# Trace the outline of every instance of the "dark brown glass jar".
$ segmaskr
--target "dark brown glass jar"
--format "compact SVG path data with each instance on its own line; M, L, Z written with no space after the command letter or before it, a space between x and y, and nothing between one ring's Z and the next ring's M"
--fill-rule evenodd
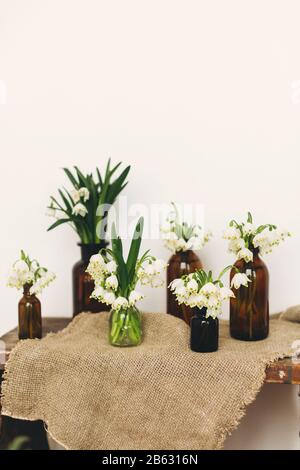
M36 338L40 339L42 336L42 325L41 308L41 304L38 298L33 294L32 296L30 293L30 287L32 286L25 284L24 289L23 296L19 303L18 309L19 317L19 339L32 339Z
M176 279L181 277L186 274L191 274L197 270L202 268L202 264L198 256L191 250L187 250L189 251L179 252L173 255L170 259L168 263L167 274L167 313L182 319L189 325L192 315L192 310L190 307L183 305L179 305L176 300L175 296L168 287L172 281Z
M245 273L251 281L247 287L242 286L237 290L233 289L235 297L230 299L230 332L232 337L237 339L249 341L263 340L268 336L269 330L269 277L268 270L265 264L259 256L259 250L253 248L253 261L247 263L243 260L236 261L235 265L241 273ZM230 275L230 281L236 272L232 269Z
M207 309L205 308L200 309L198 308L193 308L193 315L191 319L191 350L195 352L200 352L205 353L210 352L214 352L218 350L219 336L219 323L218 318L206 317Z
M91 257L96 254L102 249L107 247L108 243L106 241L99 244L78 244L81 248L81 260L77 262L73 268L73 317L83 312L98 313L104 311L109 311L110 307L94 299L89 298L94 290L94 282L91 277L86 271Z

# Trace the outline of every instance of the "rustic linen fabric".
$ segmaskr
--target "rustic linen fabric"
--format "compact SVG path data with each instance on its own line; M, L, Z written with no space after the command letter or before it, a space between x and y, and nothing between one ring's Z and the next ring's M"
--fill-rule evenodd
M282 313L280 316L281 319L293 322L300 322L300 305L298 305L289 308L283 312Z
M20 342L12 353L6 368L2 400L2 414L29 420L44 420L52 437L68 449L151 449L160 450L187 449L221 449L227 435L236 428L245 411L245 407L254 400L263 383L267 364L292 352L291 343L296 339L300 339L300 325L276 319L271 321L271 333L268 339L258 342L243 342L230 339L227 322L221 322L220 335L220 348L218 352L206 354L192 353L189 348L189 327L182 321L167 314L144 314L144 343L137 347L123 349L110 346L107 340L108 314L92 314L82 313L63 331L57 334L51 334L42 340L28 340Z

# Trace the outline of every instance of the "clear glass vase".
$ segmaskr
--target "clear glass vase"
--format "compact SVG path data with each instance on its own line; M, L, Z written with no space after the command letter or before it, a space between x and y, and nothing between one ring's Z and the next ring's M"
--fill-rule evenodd
M133 306L126 309L112 310L110 316L110 325L109 340L111 345L121 347L125 347L136 346L140 344L142 340L142 323L141 314L137 308Z

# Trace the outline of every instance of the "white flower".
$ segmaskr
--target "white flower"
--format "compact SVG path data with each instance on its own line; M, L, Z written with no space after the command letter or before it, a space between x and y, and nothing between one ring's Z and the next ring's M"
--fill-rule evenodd
M127 299L123 297L117 297L113 303L112 308L115 310L119 310L123 308L124 309L128 308L129 304Z
M185 287L184 286L176 289L176 297L178 302L181 303L182 303L188 300L189 297L189 293Z
M111 291L104 291L103 295L102 296L102 300L105 304L109 305L112 305L114 302L116 298L114 293Z
M56 217L56 209L51 207L47 208L46 212L46 216L49 217Z
M238 289L241 287L239 286L243 286L247 287L249 282L251 282L251 281L247 276L246 274L242 273L236 273L233 277L231 283L231 287L235 287L233 288Z
M160 259L156 259L152 264L153 268L155 273L160 274L166 269L167 265L164 261Z
M118 281L117 277L113 274L106 279L105 286L107 289L111 289L115 291L117 289L118 285Z
M229 246L228 249L230 253L232 253L236 254L245 247L245 243L244 239L241 238L236 240L232 240L229 242Z
M271 243L271 238L269 234L265 232L265 233L264 232L257 234L253 239L253 245L255 248L266 245L270 245Z
M188 291L192 293L196 293L198 289L198 284L196 280L194 279L190 279L192 280L188 281L187 286Z
M253 254L249 249L245 248L244 248L238 252L237 255L237 259L239 260L243 259L247 262L253 261Z
M104 293L104 290L102 286L97 286L94 290L92 294L92 297L99 300L101 299Z
M83 187L79 189L78 194L79 192L79 197L84 199L84 202L87 202L89 200L90 194L88 189L84 187Z
M207 303L207 307L210 309L219 309L220 307L221 302L219 297L215 295L212 295L208 297Z
M170 283L169 288L172 290L170 291L175 291L180 288L183 287L184 287L184 281L181 279L179 278L174 280Z
M113 260L109 262L105 265L105 269L108 273L112 274L110 273L115 273L117 269L117 265L115 261Z
M221 300L228 300L230 298L235 297L235 296L232 290L226 287L222 287L221 289L220 287L220 292Z
M13 268L17 273L22 274L29 272L29 268L26 262L22 260L18 260L14 265Z
M104 265L105 263L103 258L101 254L96 254L91 256L90 261L92 263L98 263Z
M221 316L222 311L221 307L217 309L212 309L208 308L206 314L207 319L209 317L213 317L211 318L216 319L220 314Z
M223 234L223 238L229 240L236 240L240 238L241 238L241 234L240 230L235 227L229 227L229 228L225 230Z
M187 304L191 307L193 308L195 307L204 308L202 307L206 306L207 298L201 294L191 294L187 300Z
M71 192L71 196L74 203L77 204L80 200L80 196L79 191L75 190L72 190Z
M248 222L245 225L244 223L243 230L244 234L247 235L255 233L256 230L253 224Z
M87 208L81 203L77 203L73 208L72 214L76 216L79 215L82 217L85 217L88 212Z
M210 282L206 284L201 288L200 293L204 295L209 296L213 294L217 294L218 290L218 288L212 283Z
M129 305L133 305L137 302L143 299L144 297L144 295L134 290L130 293L129 298Z

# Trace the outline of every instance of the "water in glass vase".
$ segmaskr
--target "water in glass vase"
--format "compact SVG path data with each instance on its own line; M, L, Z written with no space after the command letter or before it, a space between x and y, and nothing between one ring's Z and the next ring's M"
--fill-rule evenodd
M230 299L230 332L232 337L241 340L250 341L263 340L268 336L269 330L269 277L268 270L265 264L260 258L258 249L252 249L253 253L253 261L247 263L243 260L240 260L235 263L235 267L238 268L241 273L245 273L251 281L247 287L242 286L237 290L234 289L235 297ZM233 268L230 275L231 280L236 272Z
M140 344L142 340L142 326L141 315L139 311L136 307L133 306L126 309L112 310L110 316L110 325L109 340L111 345L121 347L125 347L136 346Z

